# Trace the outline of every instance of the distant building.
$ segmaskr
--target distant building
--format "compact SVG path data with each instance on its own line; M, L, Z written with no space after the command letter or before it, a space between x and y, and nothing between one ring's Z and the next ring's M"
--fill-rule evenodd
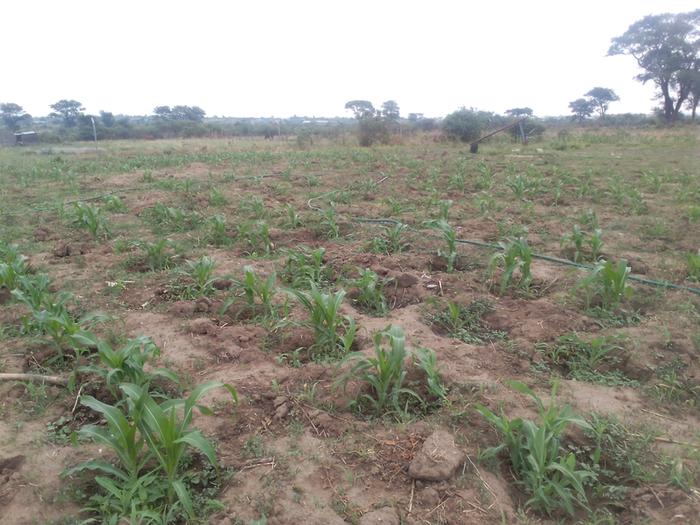
M18 132L14 133L15 141L15 145L22 146L22 145L33 144L38 143L38 135L36 131L25 131L23 132Z

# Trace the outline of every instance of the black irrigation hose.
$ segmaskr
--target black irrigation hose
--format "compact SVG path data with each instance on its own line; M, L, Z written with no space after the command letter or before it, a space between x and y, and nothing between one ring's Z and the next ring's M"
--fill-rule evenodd
M700 289L682 285L675 284L664 280L656 280L644 278L630 274L627 279L646 285L662 288L686 291L700 296ZM538 259L557 264L575 267L581 269L594 270L593 266L543 254L532 253L532 257ZM500 250L504 249L500 245L477 240L465 239L455 239L458 244L466 244L478 247ZM395 225L402 224L401 222L393 219L379 218L375 219L367 218L353 217L351 220L355 222L373 224L391 224ZM417 228L410 227L415 231L422 231Z

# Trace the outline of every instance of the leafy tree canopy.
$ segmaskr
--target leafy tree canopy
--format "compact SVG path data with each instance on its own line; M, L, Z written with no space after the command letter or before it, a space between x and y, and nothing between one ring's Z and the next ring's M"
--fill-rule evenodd
M585 94L586 97L590 97L591 102L595 105L601 117L603 119L611 102L620 101L619 97L612 89L601 87L595 87Z
M353 112L354 116L358 119L369 118L375 116L376 112L375 108L370 101L364 100L353 100L345 103L345 109Z
M700 64L699 54L700 50L700 9L688 13L649 15L631 25L624 34L613 39L607 55L627 54L635 58L642 71L636 78L645 84L648 80L654 82L659 90L659 96L662 100L664 117L668 123L672 123L677 119L681 107L690 94L690 80L686 72L698 71Z
M2 103L0 106L0 119L9 130L13 132L18 131L23 123L29 123L31 120L31 115L25 112L23 108L17 104L13 103Z
M533 114L533 110L528 107L523 107L521 108L514 108L506 110L505 114L511 117L517 118L524 117L531 117Z
M591 116L595 109L594 104L591 100L584 98L579 98L569 103L569 107L574 115L574 118L578 119L579 122L581 122L586 118Z
M82 113L85 109L79 101L63 99L49 106L55 111L49 115L53 117L62 119L64 127L74 127L78 121L78 117L82 115Z

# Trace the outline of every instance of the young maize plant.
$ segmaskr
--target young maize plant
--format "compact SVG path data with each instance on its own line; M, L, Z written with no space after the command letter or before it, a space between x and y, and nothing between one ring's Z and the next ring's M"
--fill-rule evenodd
M509 287L514 286L526 292L528 291L532 283L531 267L532 259L532 252L525 238L521 237L506 242L500 242L501 251L493 255L489 263L489 273L493 276L496 267L502 267L502 272L500 282L500 292L504 293Z

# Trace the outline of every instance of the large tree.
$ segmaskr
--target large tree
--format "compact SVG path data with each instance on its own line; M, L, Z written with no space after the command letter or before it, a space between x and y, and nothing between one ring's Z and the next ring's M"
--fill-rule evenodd
M6 127L13 132L18 131L23 123L31 121L31 115L25 112L23 108L17 104L13 103L2 103L0 106L0 118Z
M569 107L577 120L581 122L586 118L592 115L594 108L593 102L591 100L583 98L579 98L569 103Z
M700 71L687 72L687 80L690 85L688 98L686 102L686 108L691 111L691 119L695 121L697 107L700 102Z
M697 71L700 66L699 52L700 48L700 9L687 13L650 15L632 24L624 34L613 39L608 55L628 54L634 57L638 64L644 71L635 78L643 82L653 81L659 90L663 105L663 113L667 123L675 122L682 106L689 96L690 84L688 72Z
M511 117L516 118L532 117L533 113L532 109L528 107L522 107L518 108L514 108L506 110L505 114Z
M610 103L620 100L618 95L611 89L602 87L595 87L585 94L586 97L590 97L590 101L594 104L602 120L604 118Z
M153 111L154 115L164 120L173 120L186 121L201 122L206 114L204 110L197 106L178 105L173 107L167 106L157 106Z
M400 110L399 106L397 102L393 100L387 100L382 105L382 116L389 121L393 122L397 122L400 117Z
M63 99L49 106L55 111L49 115L61 119L65 127L74 127L77 123L79 117L83 114L84 108L81 103L75 100L69 100Z
M352 100L345 104L345 110L351 110L356 118L359 120L365 118L370 118L375 116L376 111L373 105L370 101L364 100Z

